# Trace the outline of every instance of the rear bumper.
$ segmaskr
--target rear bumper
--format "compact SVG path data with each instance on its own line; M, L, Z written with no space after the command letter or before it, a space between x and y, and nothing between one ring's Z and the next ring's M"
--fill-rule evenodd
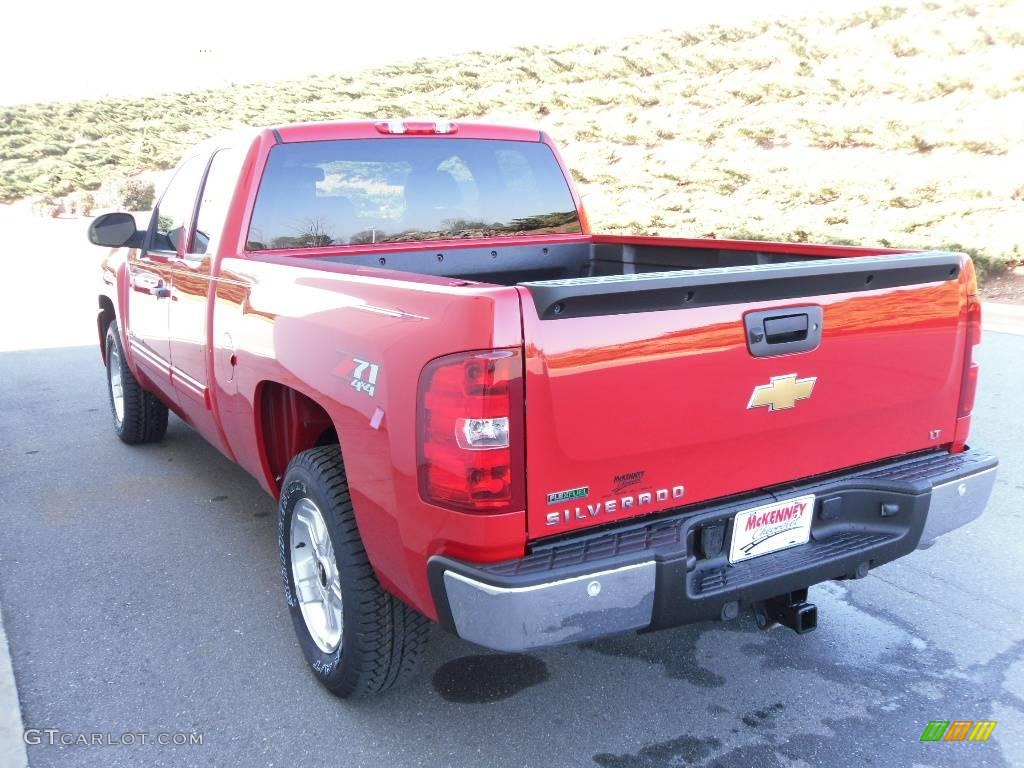
M930 452L681 510L641 523L626 524L536 545L530 554L518 560L480 566L435 555L427 568L441 623L465 639L496 650L513 651L582 641L630 630L663 628L704 620L730 618L751 604L829 580L862 577L873 568L933 543L936 538L979 517L993 488L998 461L994 455L975 449L962 453ZM740 510L811 493L816 497L809 543L730 565L728 558L732 519Z

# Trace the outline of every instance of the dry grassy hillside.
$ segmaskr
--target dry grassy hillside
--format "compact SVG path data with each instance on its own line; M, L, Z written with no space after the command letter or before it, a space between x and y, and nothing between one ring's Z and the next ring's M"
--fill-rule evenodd
M669 31L609 45L514 49L502 54L473 54L343 75L147 98L20 106L6 109L0 139L0 200L94 189L108 176L171 166L185 146L234 125L323 119L437 114L459 118L537 124L560 142L580 184L595 230L889 244L912 247L960 244L974 250L986 265L1020 261L1024 237L1024 4L1018 0L956 0L892 5L847 15Z

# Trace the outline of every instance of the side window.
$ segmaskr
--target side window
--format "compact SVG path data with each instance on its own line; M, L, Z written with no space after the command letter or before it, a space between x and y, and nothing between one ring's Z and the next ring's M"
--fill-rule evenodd
M241 153L235 149L222 149L215 153L204 183L191 244L188 253L193 256L202 256L214 247L223 227L235 188L241 161Z
M188 160L179 168L166 189L154 213L156 224L150 251L177 252L180 241L190 221L198 193L198 189L203 170L201 159L197 156Z

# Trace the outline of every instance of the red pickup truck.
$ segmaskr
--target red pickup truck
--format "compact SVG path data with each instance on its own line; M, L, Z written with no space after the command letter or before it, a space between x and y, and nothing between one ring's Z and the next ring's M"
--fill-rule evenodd
M285 595L302 649L319 680L341 697L382 691L413 671L434 622L483 647L513 651L707 620L729 620L751 609L761 627L781 623L803 633L817 624L807 587L825 580L859 578L979 516L994 484L997 459L967 442L978 371L971 352L980 339L980 306L973 265L965 254L759 242L591 235L579 197L550 138L538 130L438 121L382 121L289 125L231 134L186 153L143 232L129 213L100 215L89 228L90 241L105 248L97 321L116 433L128 444L160 440L171 409L279 499L278 534Z

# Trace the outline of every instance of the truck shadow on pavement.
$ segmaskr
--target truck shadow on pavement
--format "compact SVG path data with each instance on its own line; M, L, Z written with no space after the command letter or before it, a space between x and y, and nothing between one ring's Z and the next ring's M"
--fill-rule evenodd
M434 674L432 680L434 688L446 701L465 704L491 703L514 696L526 689L547 681L549 677L548 668L544 661L532 655L513 653L500 654L496 653L465 656L444 663Z

